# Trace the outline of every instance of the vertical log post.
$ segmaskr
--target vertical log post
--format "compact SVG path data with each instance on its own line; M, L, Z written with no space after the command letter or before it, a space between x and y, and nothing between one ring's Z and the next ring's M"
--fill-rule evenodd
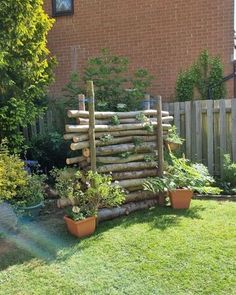
M151 109L150 104L150 95L149 94L145 94L145 96L143 102L143 110L150 110Z
M80 110L85 111L85 95L84 94L80 94L78 95L78 99L79 105L78 103L79 109Z
M162 117L162 100L161 96L158 96L157 99L157 140L158 158L158 175L159 177L163 177L164 165L164 160L163 141L163 136ZM164 193L160 193L162 194L159 194L159 204L160 206L164 206L165 202L165 197Z
M87 84L87 95L88 99L89 119L89 140L90 150L91 166L91 170L94 172L96 172L96 152L95 133L95 101L94 88L93 81L88 81Z
M79 94L78 97L78 109L84 111L85 111L85 95L81 94ZM76 118L76 123L78 124L80 123L79 118Z

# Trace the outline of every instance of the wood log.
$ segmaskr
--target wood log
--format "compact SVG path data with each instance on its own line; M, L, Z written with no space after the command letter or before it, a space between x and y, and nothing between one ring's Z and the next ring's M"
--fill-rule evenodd
M112 176L113 180L123 180L128 179L139 178L152 177L157 176L157 169L144 169L146 170L142 170L127 172L116 172L112 173Z
M114 138L107 142L100 140L95 140L96 146L101 146L112 145L122 143L131 143L136 139L140 140L144 142L151 142L156 140L156 136L127 136L129 137L124 137ZM89 147L89 141L83 141L85 142L72 143L70 146L71 150L79 150L84 148Z
M114 164L110 164L102 166L97 169L99 173L103 173L121 171L132 171L145 169L157 167L157 163L155 162L132 162L130 163Z
M131 193L130 193L125 196L125 201L123 202L128 203L133 202L142 201L150 199L158 198L158 195L155 194L151 192L143 191L139 191ZM79 203L78 199L66 198L62 198L57 200L57 207L62 209L63 208L70 206L74 206L79 205ZM113 208L111 209L116 209L114 208Z
M132 193L127 194L125 198L125 203L141 201L145 200L150 199L158 198L158 195L151 192L145 191L139 190L141 191L137 191Z
M113 219L123 215L127 215L138 210L146 209L158 205L158 198L156 198L152 199L138 202L133 202L126 204L123 205L119 207L111 208L110 209L108 208L100 209L98 213L98 221L101 222L101 221Z
M95 125L95 132L111 132L115 131L134 130L145 129L145 125L148 123L138 123L136 124L131 124L111 125ZM89 125L66 125L66 132L70 133L71 132L73 133L78 132L87 133L89 129ZM163 122L162 126L163 130L168 130L172 127L171 126L170 124L164 124ZM152 122L152 125L155 127L157 124L157 122Z
M81 162L87 159L83 156L78 156L80 157L67 158L66 160L66 164L69 165L76 164Z
M133 144L127 144L113 145L102 147L98 147L97 150L97 155L99 156L104 155L108 155L120 153L125 152L130 152L135 151L136 153L147 152L154 152L152 151L156 149L156 143L154 142L147 142L137 146L136 146Z
M140 187L141 185L141 188L143 184L146 180L146 178L140 178L136 179L133 179L121 180L118 182L119 186L121 186L123 188L136 187ZM116 183L113 184L116 185Z
M95 112L95 118L98 119L104 119L111 118L114 116L116 116L121 119L128 118L133 118L141 114L143 114L147 116L156 116L156 110L142 110L142 111L122 112ZM72 110L68 110L67 114L69 118L75 118L79 117L83 118L87 118L89 117L89 113L88 111ZM169 112L165 111L162 111L162 116L169 116Z
M142 123L136 118L129 118L125 119L119 119L120 124L129 124ZM112 125L112 124L111 120L104 119L102 120L96 120L95 123L97 125ZM77 118L77 124L82 125L87 125L89 124L89 120L86 118ZM167 116L162 118L163 122L168 122L173 121L173 116ZM155 122L158 120L155 118L148 118L147 116L147 122Z
M137 186L133 186L129 187L126 188L127 194L130 193L139 191L143 189L143 186L141 185Z
M88 148L83 148L82 151L83 156L86 158L90 157L90 149Z
M126 163L138 161L146 159L144 158L150 156L155 156L155 155L148 153L150 154L136 154L130 155L130 156L126 158L114 157L103 156L103 157L98 156L97 158L97 162L100 163L105 164Z

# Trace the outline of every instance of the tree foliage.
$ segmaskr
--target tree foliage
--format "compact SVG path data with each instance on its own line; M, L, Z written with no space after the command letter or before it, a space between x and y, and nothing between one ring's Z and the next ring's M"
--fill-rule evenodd
M54 61L53 57L49 57L49 52L46 46L46 39L48 31L51 29L53 22L43 10L43 0L2 0L0 7L0 109L0 139L7 137L11 150L15 152L19 150L23 142L23 138L21 134L20 129L33 121L38 114L43 111L43 100L47 87L53 79L53 74L52 72Z
M220 99L226 97L226 89L224 84L222 83L224 75L224 70L223 65L219 57L211 56L207 50L203 50L200 54L195 62L191 66L190 68L185 71L180 72L177 78L176 88L176 92L177 100L182 101L191 100L195 98L200 99L206 99L210 98L215 99Z

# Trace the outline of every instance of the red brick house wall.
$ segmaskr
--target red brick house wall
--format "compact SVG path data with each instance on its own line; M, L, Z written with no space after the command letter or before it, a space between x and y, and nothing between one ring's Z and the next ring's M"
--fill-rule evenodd
M57 96L68 79L71 72L76 70L81 73L86 62L89 57L98 55L101 48L109 48L112 53L126 56L130 58L132 68L146 67L155 78L150 93L154 95L162 95L165 100L174 100L176 77L179 71L189 66L197 56L201 50L207 48L212 54L221 56L225 67L225 74L229 74L232 70L233 38L233 0L148 0L74 0L74 14L70 16L64 16L56 17L55 25L49 35L48 44L52 54L56 56L59 64L56 69L56 81L51 89L51 94ZM45 0L45 8L49 15L52 15L51 0ZM228 86L229 92L228 97L232 97L232 81Z

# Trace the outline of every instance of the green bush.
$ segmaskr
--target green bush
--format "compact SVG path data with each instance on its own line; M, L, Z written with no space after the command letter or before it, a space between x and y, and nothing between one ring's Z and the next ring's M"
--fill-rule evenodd
M27 173L24 169L24 163L18 156L14 155L10 155L7 150L1 146L0 155L0 203L4 201L10 201L10 202L15 199L17 195L19 190L27 186Z
M178 101L182 101L191 100L195 98L200 99L208 99L210 95L214 99L220 99L226 97L226 86L222 83L224 75L224 70L223 65L220 58L211 56L207 50L203 50L200 54L195 62L191 65L189 69L185 71L181 71L178 75L176 85L176 97Z
M51 29L53 22L44 11L43 6L43 0L2 0L0 7L0 78L0 141L4 138L8 138L9 147L12 152L19 152L22 148L24 141L21 131L21 127L25 127L34 120L36 116L44 111L44 99L47 87L53 79L53 75L52 71L54 63L54 59L49 56L49 52L46 46L47 42L47 32Z
M225 154L224 157L223 170L223 174L221 179L219 182L219 183L226 193L236 193L236 164L234 161L233 163L229 154Z
M78 206L74 206L67 210L67 215L74 220L80 220L85 218L91 216L97 215L98 209L102 207L108 207L117 206L121 204L124 200L124 194L122 188L117 184L112 184L112 177L109 175L102 175L96 172L89 171L87 174L83 174L79 171L75 169L67 168L62 169L54 169L51 174L54 176L56 184L56 189L60 197L65 198L69 198L74 202L79 204Z
M27 158L38 161L40 165L44 172L48 172L54 167L61 168L65 166L67 156L69 155L69 143L66 143L62 136L63 135L56 131L51 132L47 132L44 134L34 136L28 144Z
M222 191L219 188L214 186L215 182L214 178L210 175L207 168L202 164L193 164L188 160L184 158L178 158L170 153L172 165L168 165L163 178L149 178L144 184L144 189L156 193L165 191L170 190L174 190L180 188L188 188L196 192L203 194L218 194Z
M100 56L89 59L82 79L84 83L89 80L94 81L96 101L96 109L100 111L111 110L117 111L121 108L127 110L131 110L140 108L140 103L146 93L149 86L151 85L152 77L146 69L138 68L131 77L128 72L129 70L129 63L128 58L111 54L107 49L102 49ZM68 102L68 105L78 103L77 98L78 93L85 93L85 88L79 78L78 74L73 73L70 78L70 82L64 87L65 95L64 95Z

